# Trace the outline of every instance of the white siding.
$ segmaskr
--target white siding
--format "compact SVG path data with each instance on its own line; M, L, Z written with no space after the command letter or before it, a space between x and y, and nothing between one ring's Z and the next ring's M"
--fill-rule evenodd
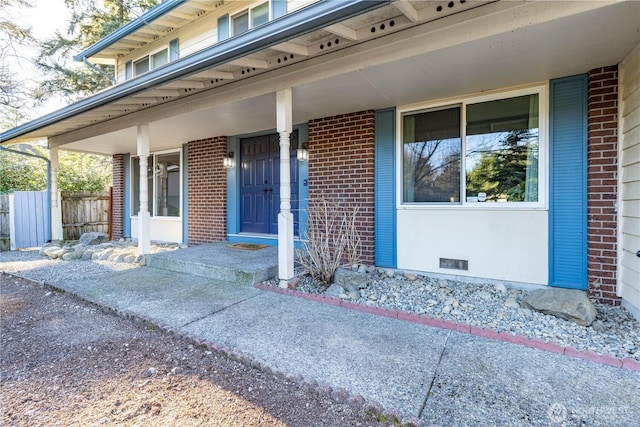
M243 1L245 0L235 0L231 2L227 2L214 11L191 23L179 28L136 50L118 59L117 72L117 81L121 82L125 80L125 64L129 61L134 60L157 50L167 45L172 39L179 38L180 56L181 58L198 51L210 46L218 42L217 25L218 18L226 14L232 15L236 12L262 4L266 0ZM292 3L308 4L313 2L308 0L297 0Z
M306 6L313 3L317 2L319 0L287 0L287 13L297 10Z
M618 291L624 302L636 314L640 313L640 258L636 256L636 252L640 250L640 43L627 56L620 65L621 110L620 174L619 217L619 264Z
M548 279L548 210L492 210L456 209L399 209L397 213L398 235L398 268L500 280L547 285ZM468 271L439 268L439 258L448 258L468 260Z
M161 217L163 218L155 217L150 217L150 232L151 240L154 241L173 242L180 243L183 241L182 230L182 222L181 218ZM132 238L137 238L139 233L138 230L139 225L137 217L131 217L131 230Z

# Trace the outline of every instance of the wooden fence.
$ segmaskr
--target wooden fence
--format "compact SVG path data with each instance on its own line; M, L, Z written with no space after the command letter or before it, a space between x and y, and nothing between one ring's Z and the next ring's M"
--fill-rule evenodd
M63 235L65 240L77 240L84 232L101 232L109 235L109 231L110 193L72 192L61 192L61 203L63 230Z
M61 192L61 208L63 231L63 239L68 240L78 240L83 233L95 231L109 234L110 220L110 202L111 198L109 193L71 192ZM36 222L32 217L42 218L46 223L48 217L46 213L46 203L34 204L14 204L14 212L11 212L10 194L2 194L0 198L0 251L10 250L12 246L16 248L30 247L35 245L25 227L19 225L27 224L31 230ZM43 192L18 192L13 195L17 197L18 193L31 194L38 194ZM11 230L12 216L15 230ZM11 241L12 234L15 239ZM29 242L25 243L27 238L29 238Z

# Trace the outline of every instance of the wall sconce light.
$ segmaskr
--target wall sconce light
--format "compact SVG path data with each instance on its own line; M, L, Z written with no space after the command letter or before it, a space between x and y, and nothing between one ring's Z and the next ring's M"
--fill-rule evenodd
M231 169L235 167L234 152L231 151L226 154L228 155L224 157L223 162L224 167L228 169Z
M296 149L296 153L297 161L304 162L308 161L309 158L308 143L304 142L301 146L301 148Z

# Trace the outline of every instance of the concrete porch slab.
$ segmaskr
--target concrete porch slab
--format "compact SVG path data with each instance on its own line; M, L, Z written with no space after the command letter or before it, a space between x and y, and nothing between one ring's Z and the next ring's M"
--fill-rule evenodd
M218 242L209 244L203 244L173 251L152 254L147 256L147 265L156 268L195 275L243 285L253 285L271 279L277 275L278 254L277 247L268 247L256 250L248 250L229 247L230 242Z

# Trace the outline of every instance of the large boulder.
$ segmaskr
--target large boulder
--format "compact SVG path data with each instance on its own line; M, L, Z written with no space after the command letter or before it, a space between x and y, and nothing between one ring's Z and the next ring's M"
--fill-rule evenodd
M574 322L582 326L589 326L596 318L597 312L593 304L588 298L585 292L578 290L554 288L535 290L522 300L521 305L524 308L528 308Z
M89 246L90 245L97 245L108 241L109 239L108 235L98 232L89 232L82 234L78 243Z
M354 292L358 291L367 287L369 280L368 276L364 273L343 268L338 268L334 274L334 283L340 286L346 290L350 292Z

